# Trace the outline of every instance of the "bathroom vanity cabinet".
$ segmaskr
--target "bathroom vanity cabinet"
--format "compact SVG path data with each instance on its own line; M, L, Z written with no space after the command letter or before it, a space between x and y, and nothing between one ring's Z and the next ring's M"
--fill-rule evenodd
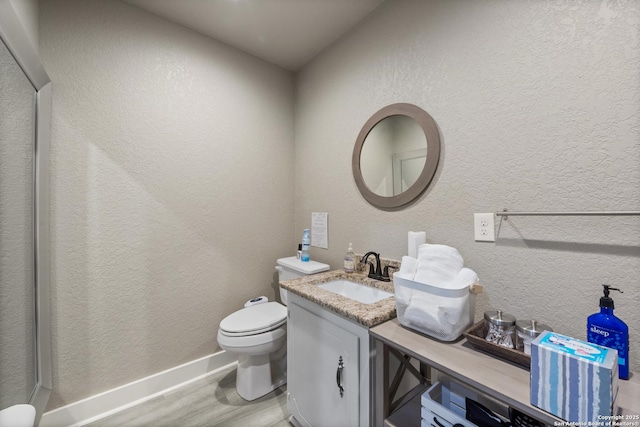
M287 364L288 390L287 405L294 424L301 426L369 426L370 372L370 342L368 328L332 312L319 305L297 295L289 293L287 330Z

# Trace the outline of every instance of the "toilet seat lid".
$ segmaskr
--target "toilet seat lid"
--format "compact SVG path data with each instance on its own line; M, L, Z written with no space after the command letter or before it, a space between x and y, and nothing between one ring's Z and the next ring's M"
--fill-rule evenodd
M220 324L220 330L228 334L241 334L246 335L259 333L269 331L280 326L286 322L287 314L287 308L276 302L268 302L247 307L233 313L222 320Z

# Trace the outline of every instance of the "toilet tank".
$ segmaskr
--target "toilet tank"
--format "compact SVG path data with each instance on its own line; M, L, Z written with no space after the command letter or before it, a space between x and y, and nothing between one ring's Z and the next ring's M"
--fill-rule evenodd
M311 260L307 262L303 262L295 256L294 257L290 257L278 259L276 269L278 272L280 282L326 271L328 271L330 267L329 265ZM287 291L280 287L280 293L282 304L287 305Z

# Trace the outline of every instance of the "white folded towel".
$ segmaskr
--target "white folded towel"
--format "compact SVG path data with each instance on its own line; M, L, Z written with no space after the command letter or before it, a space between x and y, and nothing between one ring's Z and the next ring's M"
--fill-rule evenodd
M441 315L441 319L446 323L452 326L457 326L468 321L469 313L469 295L464 295L466 296L455 298L448 298L439 308L439 312Z
M430 244L426 243L419 246L418 253L418 259L423 254L442 254L439 255L448 258L459 258L462 262L462 258L457 249L446 245L436 244Z
M418 258L414 280L417 282L443 287L448 287L448 284L453 281L464 265L464 261L462 257L456 249L445 245L425 244L420 246L418 253Z
M412 302L407 308L404 313L404 318L407 323L407 326L413 326L425 332L430 332L438 334L442 333L446 335L450 334L453 328L448 323L443 323L439 320L437 310L434 314L430 307L425 307L417 303Z
M405 320L417 328L425 329L443 337L450 335L454 329L468 322L469 300L468 295L456 298L449 298L415 292L412 297L408 306L405 311L404 316Z
M448 287L449 282L451 281L448 276L440 275L438 271L423 269L418 269L414 277L414 281L420 283L438 287Z

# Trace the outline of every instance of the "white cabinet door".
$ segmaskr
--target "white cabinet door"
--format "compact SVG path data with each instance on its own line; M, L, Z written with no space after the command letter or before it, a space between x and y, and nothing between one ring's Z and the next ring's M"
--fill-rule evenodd
M290 375L288 379L289 400L288 404L290 412L300 424L313 427L346 427L359 426L359 337L351 332L294 304L290 304L290 314L288 336L289 343L288 362Z

